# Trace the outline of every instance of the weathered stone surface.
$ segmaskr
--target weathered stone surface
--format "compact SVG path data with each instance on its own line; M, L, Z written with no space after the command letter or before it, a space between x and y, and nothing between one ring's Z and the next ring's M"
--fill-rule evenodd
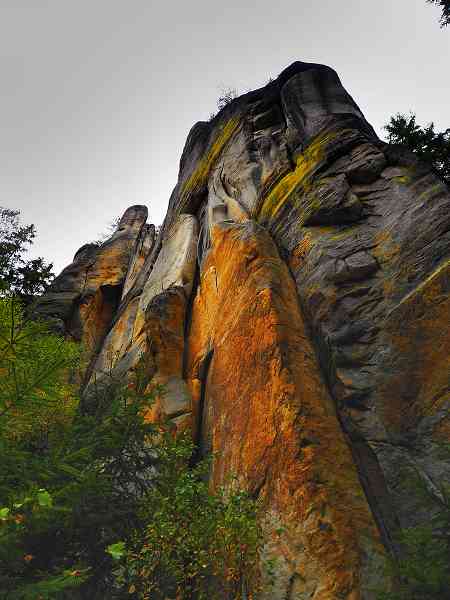
M305 197L303 203L304 217L303 226L317 225L340 224L355 222L363 215L363 205L357 196L352 192L344 174L333 178L322 178L318 182Z
M147 418L154 420L169 418L185 417L185 422L175 421L174 425L182 428L186 428L186 418L190 426L191 412L191 399L186 383L182 378L184 350L185 344L184 334L187 300L183 287L174 286L162 293L153 297L148 306L146 313L145 334L147 339L146 358L149 370L153 376L149 385L149 390L156 389L162 385L162 391L157 393L155 402Z
M445 460L442 451L442 443L448 443L450 424L450 337L449 333L450 315L450 260L443 263L422 283L403 298L386 317L386 325L380 333L380 345L389 350L381 357L374 400L379 418L384 427L379 436L371 438L370 443L378 455L383 468L396 510L402 524L406 526L427 517L411 490L411 483L418 474L433 493L439 494L440 482L448 480L450 472L450 459Z
M150 254L153 248L155 240L155 226L150 224L145 224L142 228L136 241L136 243L128 269L128 270L123 288L122 296L122 300L132 288L135 283L142 268Z
M350 156L351 161L346 171L346 175L349 181L356 184L361 183L371 183L377 179L387 164L387 161L383 153L378 150L373 144L362 144L353 150Z
M294 282L269 235L260 227L250 222L244 225L226 224L215 225L212 236L212 247L203 264L201 280L192 308L192 323L188 337L188 379L194 400L194 412L203 451L210 450L218 453L211 476L215 485L224 484L230 475L236 475L242 485L263 498L268 510L268 529L286 526L286 534L270 547L278 559L277 578L273 597L284 598L295 588L295 598L356 598L365 593L369 599L367 569L376 573L382 561L382 546L347 443L340 427L333 402L328 392L298 306Z
M114 236L102 246L84 245L40 302L38 310L71 335L97 348L88 375L91 381L111 373L123 378L141 363L146 365L150 388L163 385L166 394L160 394L148 418L168 418L179 431L191 426L201 451L218 450L211 473L213 485L224 483L232 472L266 504L268 533L280 522L287 530L281 538L269 533L265 550L280 557L275 588L261 596L278 600L373 600L384 550L402 552L396 541L399 528L426 522L434 503L422 511L412 481L418 474L437 498L442 482L450 482L450 462L440 450L442 443L450 441L450 353L449 306L450 192L409 150L381 142L331 68L297 61L266 86L233 100L208 123L197 123L189 133L164 225L156 241L143 207L131 207Z
M190 215L180 215L170 230L165 236L162 249L151 270L144 289L137 296L132 294L133 286L136 281L136 265L141 261L141 269L145 268L145 261L151 259L148 248L154 245L138 239L135 250L136 254L130 265L129 276L135 280L130 285L130 293L124 298L112 325L92 366L85 397L89 397L91 389L112 379L122 379L145 363L150 390L157 390L156 401L147 418L156 419L177 419L173 425L182 429L190 424L191 400L186 384L182 378L182 370L184 351L184 335L186 311L194 280L197 253L198 227L196 218ZM144 229L144 236L148 236L148 230ZM146 258L141 257L145 252Z
M289 130L288 134L292 150L304 147L313 136L317 134L333 115L353 115L364 122L364 118L361 111L343 87L337 74L330 68L323 65L310 65L300 62L298 72L288 79L281 90L281 99Z
M193 215L180 215L166 234L162 248L141 294L134 327L134 337L139 336L144 323L146 310L153 298L164 291L173 287L181 287L184 291L186 299L190 297L195 273L197 252L198 230L198 221Z
M36 310L38 314L59 318L64 322L66 334L83 341L89 349L95 350L103 339L118 308L125 278L134 246L147 217L147 208L142 206L134 206L127 209L119 223L116 232L102 245L88 244L82 247L75 255L73 263L63 271L54 281L48 293L39 303Z
M53 317L61 319L63 323L69 319L72 313L74 304L80 297L80 292L76 290L72 291L59 291L55 292L49 291L41 298L39 300L39 304L38 308L40 316L48 318L49 317Z
M98 375L103 374L109 374L113 372L118 362L126 355L130 353L133 345L133 329L139 302L139 298L136 298L123 305L102 345L101 349L95 363L93 372ZM140 353L135 349L135 353L137 358Z

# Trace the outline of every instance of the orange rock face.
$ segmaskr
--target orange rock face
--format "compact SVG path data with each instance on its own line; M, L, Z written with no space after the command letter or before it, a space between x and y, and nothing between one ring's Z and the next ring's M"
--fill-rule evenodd
M267 527L272 540L267 549L278 558L277 598L295 590L295 596L321 600L336 598L361 598L368 585L366 569L380 563L383 552L376 527L360 484L351 453L340 427L333 403L320 375L320 370L299 309L295 285L270 236L261 228L249 222L242 225L220 224L213 227L211 248L202 266L202 277L192 308L192 322L188 337L187 377L194 401L194 413L197 417L197 435L202 441L203 449L219 453L213 465L212 485L225 485L231 475L236 475L240 484L263 497L268 510ZM280 524L287 529L279 538L273 532Z
M100 346L107 332L118 307L119 301L118 293L115 291L114 286L101 285L94 294L85 296L81 301L78 308L78 317L82 334L83 343L90 352L95 352Z
M396 349L396 369L392 369L394 376L387 372L384 385L380 389L380 410L388 427L395 433L417 426L423 420L433 420L431 428L436 434L448 426L450 415L447 410L443 410L450 399L450 390L448 384L450 369L450 336L447 331L450 320L450 262L448 261L439 268L418 288L405 297L388 318L385 336ZM449 438L444 436L443 442Z
M185 429L191 425L191 402L186 383L182 377L185 339L184 333L187 308L192 288L196 265L196 252L198 232L197 220L192 215L182 215L166 235L164 248L159 255L140 294L133 294L138 260L133 259L130 264L132 283L119 309L94 362L90 376L90 384L97 384L110 378L122 379L144 364L149 382L148 391L155 391L156 400L147 417L152 420L171 419L171 425L178 430ZM142 255L142 246L138 241L136 252Z
M110 328L112 320L118 310L126 277L129 270L130 262L139 263L140 246L137 253L135 248L146 220L148 211L145 206L134 206L127 209L119 223L116 231L103 245L88 244L79 249L75 255L73 263L64 269L38 304L37 311L41 316L50 317L57 321L64 333L84 343L89 351L94 352L98 351L103 340Z

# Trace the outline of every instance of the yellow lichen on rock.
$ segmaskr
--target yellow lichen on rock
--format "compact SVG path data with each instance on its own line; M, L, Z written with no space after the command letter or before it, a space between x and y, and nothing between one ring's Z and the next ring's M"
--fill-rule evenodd
M310 177L325 156L325 151L327 144L335 138L336 134L330 132L325 135L318 137L310 143L303 153L299 154L296 161L296 165L294 170L287 173L275 183L262 200L257 218L261 222L275 217L287 200L291 198L294 192L301 187L303 191L308 191L310 183Z
M181 198L193 192L206 182L208 176L216 160L217 160L225 146L237 129L240 121L238 117L233 117L224 124L208 150L198 163L195 169L183 186L181 194Z

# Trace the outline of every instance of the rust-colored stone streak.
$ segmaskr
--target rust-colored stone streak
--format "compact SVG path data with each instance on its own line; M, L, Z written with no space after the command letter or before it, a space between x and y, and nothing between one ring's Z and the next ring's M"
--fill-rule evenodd
M383 342L388 341L395 349L395 364L388 369L386 364L385 379L380 390L380 411L383 415L386 426L394 434L416 427L420 421L426 419L430 420L431 431L439 429L443 421L449 421L450 384L449 380L450 370L450 261L446 261L421 285L407 296L388 316L386 327L383 332ZM444 437L443 442L450 440Z
M445 261L426 280L403 299L388 316L380 340L384 347L392 350L382 363L384 376L380 377L375 398L378 411L387 434L374 439L371 443L387 476L390 492L396 505L402 507L398 512L403 527L429 520L430 510L435 509L431 503L425 504L417 494L417 476L421 478L433 494L439 495L441 487L448 477L449 464L448 455L441 450L450 440L450 261ZM386 440L396 440L410 439L411 449L400 444L386 443Z
M78 315L80 322L82 333L83 342L86 348L92 352L97 350L108 330L119 303L120 293L120 286L100 286L94 294L85 296L80 303L78 310Z
M54 281L49 290L37 304L36 313L57 321L62 333L84 342L90 351L98 351L98 346L107 332L119 305L122 289L137 240L144 225L147 215L147 208L143 206L132 206L126 210L118 225L117 229L111 237L100 246L93 244L88 244L79 249L72 262Z
M95 262L86 273L81 292L81 298L78 308L75 312L69 329L75 330L75 336L82 340L90 351L95 351L97 347L107 332L119 304L123 284L127 271L133 244L127 236L120 236L115 240L103 245L97 255Z
M184 429L191 424L191 402L186 383L182 378L184 349L184 334L187 305L190 298L196 267L196 252L198 236L198 226L196 218L191 215L180 215L166 234L159 254L140 295L134 295L135 289L123 300L110 330L97 357L90 376L90 383L107 382L110 378L120 380L127 377L141 365L145 371L146 378L150 381L148 391L156 392L156 400L147 418L154 420L169 418L177 429ZM141 245L138 239L137 252L142 253ZM131 266L137 261L136 256Z
M147 358L148 366L154 374L149 385L149 390L156 390L156 399L148 416L152 421L171 419L174 425L178 430L183 429L191 425L191 402L189 392L186 384L182 378L182 368L184 349L184 328L187 300L182 287L174 287L155 297L147 308L147 316L145 328L147 343Z
M218 452L213 465L212 481L215 486L226 483L230 475L236 474L241 485L262 496L268 511L268 529L281 522L287 531L271 547L278 557L277 582L267 597L323 600L372 598L365 575L369 562L372 578L382 553L377 530L360 484L350 451L339 426L334 407L323 381L298 305L295 284L268 233L250 221L241 225L226 223L216 225L212 231L212 246L203 263L201 281L193 306L191 327L188 339L188 360L187 373L203 447Z

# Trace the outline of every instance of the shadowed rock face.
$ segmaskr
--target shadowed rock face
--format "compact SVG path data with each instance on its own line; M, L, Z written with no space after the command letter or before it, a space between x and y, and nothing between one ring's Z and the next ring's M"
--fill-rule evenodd
M212 485L222 485L232 473L267 506L267 554L278 557L275 585L261 597L279 600L371 600L382 581L385 551L400 552L395 540L398 530L426 520L434 505L421 509L413 482L418 475L437 498L442 482L450 480L450 463L440 449L450 436L450 369L449 300L450 194L448 188L407 150L381 143L332 68L296 62L266 87L235 99L210 121L193 126L181 158L178 182L170 199L167 215L157 240L143 207L132 207L125 213L115 234L102 247L84 245L39 303L39 313L52 317L62 331L95 347L87 378L91 383L111 375L126 376L145 358L150 387L163 384L167 392L157 400L150 418L169 417L177 430L190 427L202 452L218 451L211 473ZM282 524L286 530L280 537L272 533Z

